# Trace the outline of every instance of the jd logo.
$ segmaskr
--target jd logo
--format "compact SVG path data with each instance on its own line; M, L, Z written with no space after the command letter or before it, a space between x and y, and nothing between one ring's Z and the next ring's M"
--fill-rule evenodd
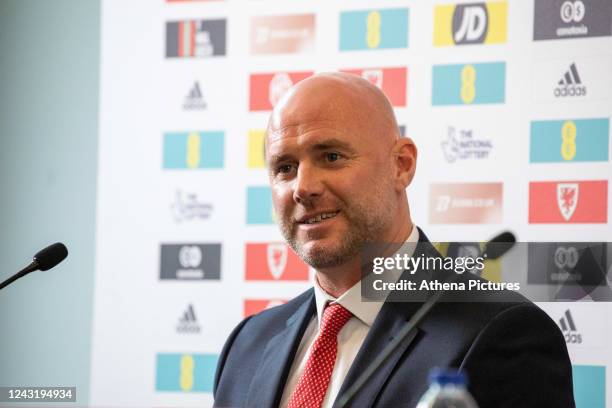
M452 26L453 37L455 44L474 44L483 43L487 34L488 28L488 14L485 3L474 3L472 4L461 4L457 5L453 13Z

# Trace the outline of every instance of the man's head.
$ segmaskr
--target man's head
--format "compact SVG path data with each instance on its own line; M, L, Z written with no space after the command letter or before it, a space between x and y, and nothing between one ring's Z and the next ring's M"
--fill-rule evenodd
M416 147L409 138L400 138L393 109L382 92L367 81L352 74L331 73L317 75L301 81L286 94L275 107L269 121L266 137L266 155L274 206L283 236L301 258L316 269L338 267L354 259L366 242L391 242L395 239L406 239L401 236L411 224L405 190L414 175L416 164Z

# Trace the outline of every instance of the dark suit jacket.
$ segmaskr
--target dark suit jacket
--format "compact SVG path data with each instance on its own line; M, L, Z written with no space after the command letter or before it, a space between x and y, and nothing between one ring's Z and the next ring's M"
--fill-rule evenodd
M476 303L472 302L439 302L420 324L415 336L409 336L356 395L350 407L414 407L428 387L428 371L434 367L454 367L466 372L470 382L469 389L481 408L522 408L533 407L568 408L574 406L571 366L564 338L554 322L539 308L513 292L507 292L503 301ZM216 407L244 407L265 408L279 406L290 368L306 327L317 310L312 288L286 304L264 311L241 322L230 335L222 351L216 373L214 392ZM406 323L421 304L388 302L382 307L351 367L340 390L341 396ZM437 253L420 230L422 248L430 254ZM462 275L460 280L475 279Z

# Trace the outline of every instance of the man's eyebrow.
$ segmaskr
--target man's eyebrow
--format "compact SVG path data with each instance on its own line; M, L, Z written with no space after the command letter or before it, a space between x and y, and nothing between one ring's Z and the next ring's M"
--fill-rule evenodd
M355 151L350 144L346 142L336 138L330 138L319 141L312 146L307 149L315 152L330 149L339 149L347 152L352 154L356 152ZM267 164L273 164L293 159L295 157L291 154L287 153L282 154L272 154L267 158ZM266 156L264 151L264 158Z
M335 148L347 151L353 154L354 150L350 144L346 142L336 138L331 138L329 139L325 139L318 142L311 147L311 150L315 150L317 151L322 150L326 150L331 148Z
M273 154L268 158L267 163L269 164L273 164L287 160L292 158L292 155L288 154Z

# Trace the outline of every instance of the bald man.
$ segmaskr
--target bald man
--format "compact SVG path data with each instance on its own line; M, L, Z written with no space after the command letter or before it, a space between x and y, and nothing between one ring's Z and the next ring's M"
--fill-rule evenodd
M400 138L393 110L384 93L364 79L350 74L330 73L313 76L298 83L275 105L267 129L265 151L273 202L282 235L299 257L316 270L314 287L285 304L265 311L242 321L230 335L221 354L215 380L215 407L332 407L421 306L418 302L394 302L391 295L383 302L364 301L361 296L362 250L369 243L390 243L381 247L379 255L392 255L401 251L410 256L439 256L424 234L411 220L406 190L416 173L417 149L411 138ZM438 303L419 326L416 335L406 339L374 374L352 400L350 407L414 407L427 388L428 371L434 367L453 367L466 372L470 380L470 390L481 407L573 407L571 367L564 339L559 330L546 314L513 292L510 301L483 303ZM404 271L398 270L395 279L400 279Z

